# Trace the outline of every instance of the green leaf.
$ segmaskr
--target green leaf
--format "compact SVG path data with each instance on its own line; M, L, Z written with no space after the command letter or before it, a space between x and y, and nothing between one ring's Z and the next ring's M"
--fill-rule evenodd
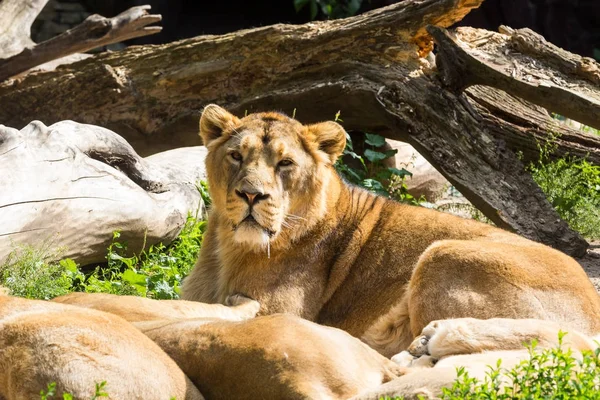
M384 192L387 196L387 192L383 186L382 183L376 180L372 179L364 179L362 183L363 187L364 187L372 191L383 194Z
M353 145L352 140L348 132L345 133L346 139L346 149L353 150Z
M366 143L372 146L376 147L380 147L384 145L385 143L385 139L384 137L379 135L366 133L365 136L366 137L365 142Z
M146 276L138 273L136 271L132 270L127 270L123 272L122 276L123 280L133 285L138 286L146 286Z
M391 149L393 150L389 150L385 152L386 158L388 158L392 157L397 154L398 150L396 149Z
M74 273L77 272L78 272L77 264L72 259L68 258L65 259L61 260L60 259L59 263L62 267L69 271Z
M318 13L317 0L311 0L310 5L310 10L311 20L314 20L316 17Z
M380 152L371 150L372 149L366 149L365 148L364 155L367 159L373 163L376 163L388 158L385 153Z
M307 5L310 0L294 0L294 6L295 10L297 13Z

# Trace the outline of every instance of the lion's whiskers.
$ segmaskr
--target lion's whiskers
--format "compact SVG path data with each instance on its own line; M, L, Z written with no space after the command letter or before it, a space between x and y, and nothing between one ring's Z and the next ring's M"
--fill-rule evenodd
M290 213L286 214L285 218L289 218L293 219L298 220L308 221L307 218L302 217L294 214L288 214Z

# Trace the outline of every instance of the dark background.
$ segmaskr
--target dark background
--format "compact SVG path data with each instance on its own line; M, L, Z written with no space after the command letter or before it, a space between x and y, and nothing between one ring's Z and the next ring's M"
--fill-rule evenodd
M153 12L162 14L164 31L160 34L137 39L132 43L163 43L204 34L221 34L241 29L280 23L298 24L311 21L308 7L297 13L294 8L293 0L264 0L260 1L240 0L74 0L60 0L68 2L76 2L82 4L88 12L110 17L134 5L151 4ZM528 27L541 34L549 41L572 52L600 59L600 0L485 0L482 6L468 14L461 24L496 31L499 25L503 24L515 28ZM398 0L364 0L360 12L398 2Z

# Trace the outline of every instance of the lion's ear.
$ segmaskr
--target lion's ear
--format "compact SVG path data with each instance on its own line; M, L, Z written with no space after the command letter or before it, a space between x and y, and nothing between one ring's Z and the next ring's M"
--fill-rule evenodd
M210 104L205 107L201 116L199 125L200 129L200 135L205 146L208 146L210 142L221 137L228 128L235 128L235 126L239 124L240 120L235 116L216 104Z
M314 138L318 145L318 149L324 152L328 155L332 165L342 153L346 145L346 133L343 127L337 123L332 121L328 121L307 126L308 131Z

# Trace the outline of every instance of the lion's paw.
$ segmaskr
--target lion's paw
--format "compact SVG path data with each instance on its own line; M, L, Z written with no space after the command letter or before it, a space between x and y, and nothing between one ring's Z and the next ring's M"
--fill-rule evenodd
M421 335L415 338L408 348L408 352L412 355L416 357L420 357L426 355L430 355L430 344L431 340L436 334L439 330L442 324L441 321L434 321L430 323L422 330Z
M430 337L425 335L421 335L414 339L408 348L408 352L415 357L418 357L429 354L428 344L429 344Z
M397 354L390 359L397 364L402 367L415 368L431 368L436 364L437 360L433 357L426 355L416 357L407 351L402 352Z
M241 312L243 318L249 319L250 318L254 318L258 312L260 308L260 303L244 295L239 293L235 293L227 297L225 301L225 305L232 307L234 307Z
M413 362L415 359L415 357L407 351L402 351L402 352L395 355L390 360L402 367L411 367Z

